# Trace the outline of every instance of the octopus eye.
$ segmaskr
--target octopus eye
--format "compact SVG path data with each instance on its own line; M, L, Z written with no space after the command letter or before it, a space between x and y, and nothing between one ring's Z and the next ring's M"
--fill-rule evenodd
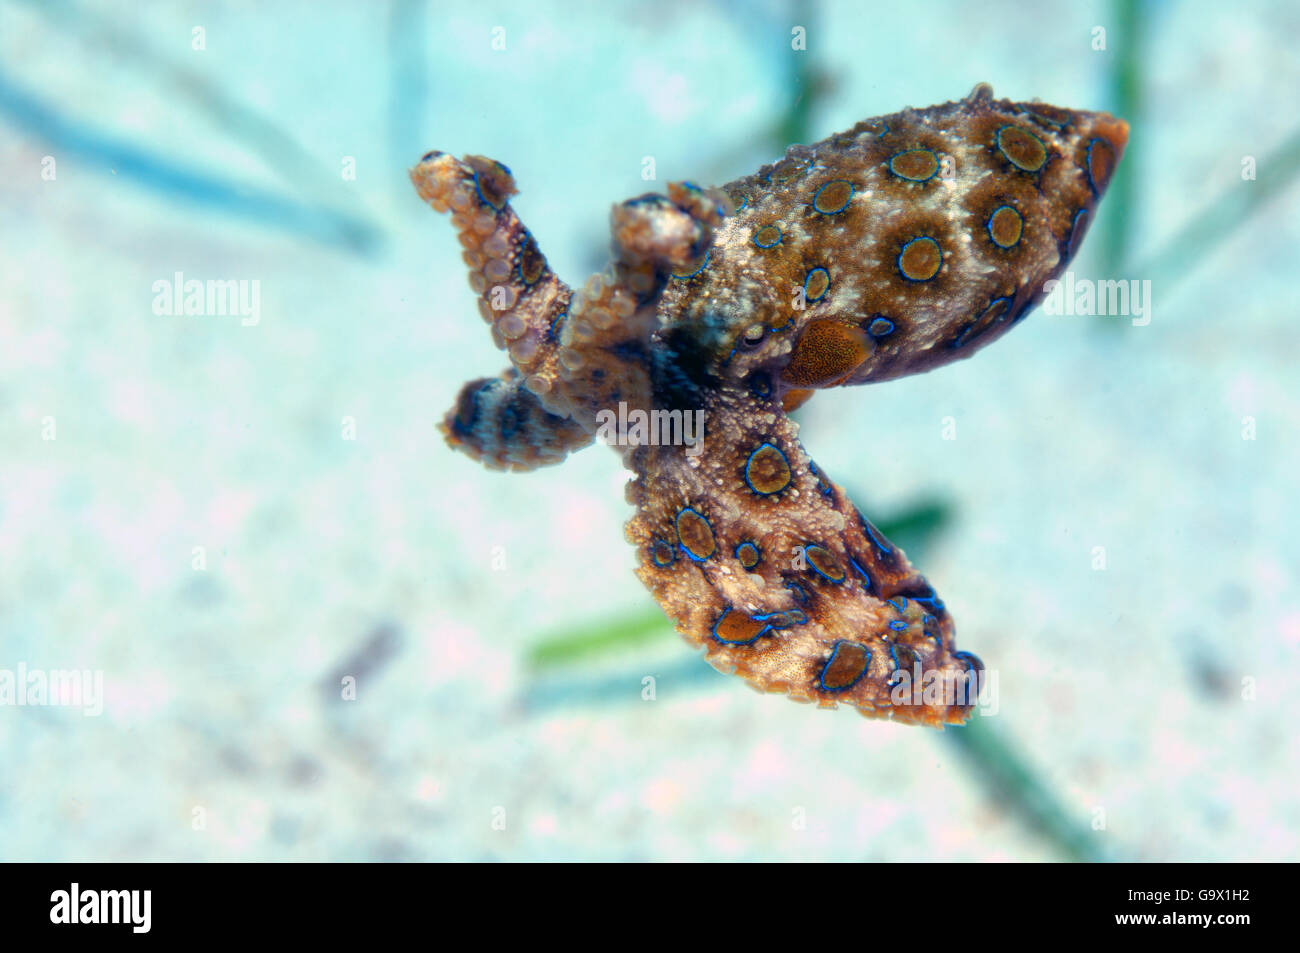
M741 337L739 342L743 347L752 348L762 343L766 333L766 328L760 324L754 324L747 328Z

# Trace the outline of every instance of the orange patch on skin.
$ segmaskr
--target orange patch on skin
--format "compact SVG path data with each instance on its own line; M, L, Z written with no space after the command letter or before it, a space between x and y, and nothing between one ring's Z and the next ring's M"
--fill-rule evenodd
M500 210L508 199L518 191L510 173L501 163L486 157L473 155L465 157L465 162L473 171L482 198L495 209Z
M770 182L779 185L795 180L807 172L808 168L808 162L799 160L786 158L778 161L770 174Z
M1113 172L1115 164L1115 152L1104 139L1096 139L1090 144L1087 155L1088 171L1094 190L1099 192L1105 189Z
M1008 206L1002 206L995 211L989 220L988 231L993 241L1001 248L1010 248L1016 245L1020 240L1023 228L1023 219L1017 211Z
M826 292L831 284L828 272L823 268L816 268L811 271L805 281L804 289L807 302L812 302L821 298Z
M980 314L959 333L959 341L965 343L981 336L1006 315L1011 305L1011 299L1005 297L995 301Z
M934 277L942 265L942 253L938 244L934 239L927 237L920 237L909 242L902 251L898 260L898 267L904 276L913 281L925 281Z
M836 180L826 184L816 193L813 204L814 209L823 214L834 214L843 210L853 196L853 187L851 183L845 180Z
M874 342L861 328L834 320L825 319L811 321L801 335L789 362L782 372L783 380L800 388L819 388L835 385L849 375L872 353Z
M870 660L869 650L864 646L857 643L842 641L837 644L833 655L822 674L822 683L825 688L832 690L848 688L864 675Z
M817 545L811 545L805 548L805 555L808 562L819 574L834 582L842 582L845 578L845 573L833 555L824 547Z
M546 267L546 259L541 253L534 238L530 235L520 250L520 275L525 284L534 284L542 275Z
M938 170L938 161L934 154L927 149L917 149L898 154L891 159L889 165L891 171L896 175L912 181L923 181L933 177Z
M722 641L730 643L747 643L755 639L762 630L766 627L765 623L734 611L728 611L718 622L714 628L714 634Z
M1036 136L1028 131L1015 126L1007 126L997 132L997 145L1002 154L1018 168L1028 172L1037 172L1047 161L1047 151L1041 140Z
M792 389L786 391L782 396L781 402L783 411L789 413L806 403L814 394L816 390L810 389Z
M970 714L970 697L906 699L892 689L926 673L962 685L981 665L956 645L953 623L930 584L810 459L788 414L819 388L890 380L960 360L1006 331L1042 298L1045 283L1062 275L1122 157L1128 126L1107 115L997 100L983 83L962 101L871 119L819 143L795 146L779 160L716 191L681 182L614 206L610 265L578 290L556 277L507 199L515 186L505 165L430 152L411 173L418 192L438 213L450 213L482 315L512 364L501 377L471 384L475 400L462 397L442 428L452 446L492 466L533 470L593 442L601 412L615 406L707 415L707 437L685 452L676 440L625 440L617 452L633 474L623 494L636 511L623 533L635 549L637 574L689 644L704 649L712 663L756 688L829 707L846 702L868 716L931 726L964 722ZM882 422L862 413L844 426Z
M786 458L778 448L769 444L765 444L756 450L748 459L745 469L745 477L751 487L755 492L766 495L778 493L788 487L792 479L792 473Z
M1070 111L1046 104L1036 103L1027 107L1026 111L1036 118L1048 124L1059 128L1067 125L1071 118Z
M715 538L708 522L694 510L684 509L676 517L676 529L680 543L694 559L702 560L712 556L716 548Z

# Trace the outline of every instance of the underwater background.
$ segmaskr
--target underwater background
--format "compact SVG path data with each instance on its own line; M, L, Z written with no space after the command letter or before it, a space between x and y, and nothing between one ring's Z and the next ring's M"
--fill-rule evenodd
M0 671L99 672L101 706L0 703L0 860L1293 860L1300 856L1299 538L1296 248L1300 247L1300 7L1291 2L1201 3L529 2L107 3L0 0ZM522 190L513 203L559 276L576 285L607 262L610 205L682 178L717 185L867 117L959 98L986 80L999 97L1113 111L1131 123L1130 147L1072 272L1151 284L1145 315L1034 315L975 359L884 385L824 392L797 413L804 445L932 582L954 616L958 641L996 673L996 703L965 727L938 732L795 705L718 674L673 631L634 575L619 459L602 447L530 474L492 473L446 447L435 427L464 381L504 366L477 313L451 225L420 202L405 173L428 149L488 155L509 164ZM170 288L191 279L243 282L239 314L176 314Z

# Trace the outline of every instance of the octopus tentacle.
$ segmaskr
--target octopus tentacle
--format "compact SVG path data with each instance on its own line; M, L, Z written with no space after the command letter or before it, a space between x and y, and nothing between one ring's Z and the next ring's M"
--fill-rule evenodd
M426 156L411 174L420 193L438 211L452 210L481 310L514 367L500 378L469 383L443 426L449 443L491 466L532 467L555 462L600 434L617 408L619 449L633 476L626 493L636 512L624 531L639 553L638 575L689 642L703 647L710 662L758 687L831 708L844 701L864 714L935 726L963 722L977 699L982 663L955 647L952 620L928 583L807 457L788 414L820 389L886 380L960 360L1007 331L1034 307L1075 254L1126 145L1128 126L1110 115L998 100L983 83L962 101L870 119L812 146L792 146L782 159L711 193L685 182L613 207L611 265L574 294L552 274L508 203L515 182L503 165L480 157Z
M469 382L460 391L455 405L439 426L448 444L493 469L528 470L562 462L569 453L593 443L593 436L572 419L552 414L524 384L523 380L512 367L496 378L484 378Z
M653 405L651 336L660 328L659 307L661 293L674 272L698 268L727 207L724 197L703 191L688 183L671 183L667 195L650 194L616 205L611 212L612 262L602 273L593 276L575 295L560 336L559 364L571 411L583 426L595 431L599 413L622 404L634 409L649 410Z
M463 160L435 150L425 155L409 174L420 196L437 212L451 212L469 271L469 284L477 296L480 315L490 324L493 341L508 353L513 366L523 377L527 388L538 397L549 412L562 417L570 416L570 407L555 386L559 373L556 329L569 308L572 290L553 273L535 240L508 202L517 191L513 177L505 165L482 156L467 156Z
M843 490L818 470L797 439L797 426L768 398L727 387L708 399L703 451L694 456L681 446L640 446L627 455L627 463L639 476L628 484L628 499L638 510L626 528L626 537L638 549L639 576L689 643L703 647L708 660L719 670L740 675L754 688L833 708L842 701L867 715L935 726L964 722L977 695L978 659L955 650L953 622L933 590L902 553L861 516Z

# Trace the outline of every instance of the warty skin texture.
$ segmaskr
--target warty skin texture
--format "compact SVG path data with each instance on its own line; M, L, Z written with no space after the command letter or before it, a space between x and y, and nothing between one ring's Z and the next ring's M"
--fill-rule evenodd
M963 722L971 713L983 665L955 646L953 620L931 586L812 462L788 413L822 388L884 381L966 358L1023 320L1075 254L1127 141L1127 124L1106 114L995 100L983 84L962 101L870 119L812 146L792 146L781 160L716 190L681 182L613 207L611 264L576 293L556 277L508 202L515 189L511 172L495 160L429 153L411 173L418 192L438 211L451 211L483 318L512 363L501 376L466 384L442 428L451 445L490 466L521 470L552 464L592 442L609 414L660 411L704 412L703 447L625 439L615 443L630 471L626 498L636 508L625 535L638 551L638 574L689 643L703 647L709 662L758 688L831 708L844 701L866 715L936 726Z

